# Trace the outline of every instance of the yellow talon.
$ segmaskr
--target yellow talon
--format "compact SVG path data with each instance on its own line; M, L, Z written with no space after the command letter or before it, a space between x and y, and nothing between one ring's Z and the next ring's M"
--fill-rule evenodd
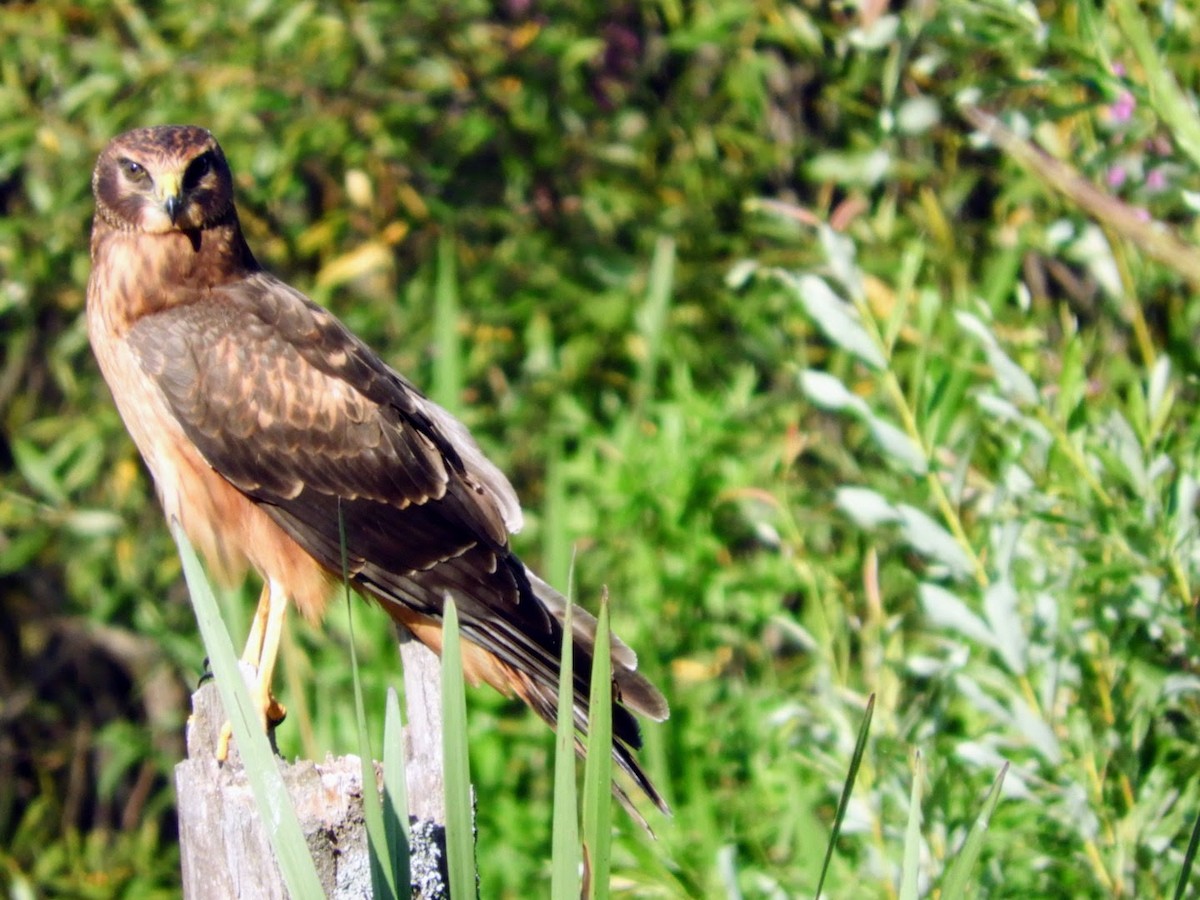
M286 709L271 695L271 685L287 603L286 596L280 591L277 595L274 582L264 584L241 661L254 669L253 698L261 726L265 732L282 722L286 716ZM219 734L215 758L222 763L228 758L229 747L233 735L231 723L226 719Z

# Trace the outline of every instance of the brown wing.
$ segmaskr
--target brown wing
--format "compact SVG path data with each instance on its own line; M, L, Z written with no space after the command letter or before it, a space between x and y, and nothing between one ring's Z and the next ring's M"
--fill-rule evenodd
M519 521L519 508L508 482L484 460L465 433L447 434L448 415L418 393L330 315L272 277L259 274L214 291L210 299L142 318L128 335L144 369L156 380L186 433L214 469L259 504L326 568L341 571L339 515L345 531L350 571L363 585L409 589L399 597L423 612L440 614L441 601L407 583L419 573L449 562L447 574L500 611L519 600L518 576L504 572L509 526ZM471 565L454 563L466 554Z
M256 503L327 570L342 571L341 531L344 527L347 562L353 583L377 598L440 619L446 591L453 591L465 636L523 676L515 688L544 717L554 720L563 598L529 572L508 548L508 534L520 525L520 508L507 479L483 456L464 427L385 364L333 316L275 278L260 272L215 290L204 302L175 307L141 318L128 335L144 370L156 381L185 432L213 468ZM667 706L658 691L636 672L634 654L618 642L614 646L615 682L625 705L661 720ZM636 721L626 708L614 708L615 756L660 807L663 803L625 748L641 746ZM576 718L585 724L592 623L582 616L576 629Z

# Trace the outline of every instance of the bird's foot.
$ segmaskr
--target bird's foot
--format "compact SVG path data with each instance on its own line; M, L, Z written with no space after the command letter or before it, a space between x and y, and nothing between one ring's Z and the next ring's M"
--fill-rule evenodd
M255 686L256 701L255 707L258 712L259 724L268 735L286 718L286 708L271 694L269 689L262 690ZM222 763L227 760L233 733L231 721L226 719L221 728L218 738L216 752L216 760Z

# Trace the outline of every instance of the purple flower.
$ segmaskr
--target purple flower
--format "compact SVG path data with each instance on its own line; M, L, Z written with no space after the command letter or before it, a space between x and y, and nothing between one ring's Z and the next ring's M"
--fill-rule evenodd
M1136 100L1130 91L1122 91L1118 96L1116 100L1109 108L1109 112L1110 116L1114 122L1121 123L1128 122L1132 117L1133 113L1136 108Z

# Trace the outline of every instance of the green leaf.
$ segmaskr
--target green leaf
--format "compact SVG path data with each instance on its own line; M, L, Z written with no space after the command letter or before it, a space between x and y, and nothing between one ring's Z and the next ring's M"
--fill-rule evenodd
M919 553L931 560L942 564L957 578L968 578L973 571L972 562L955 539L944 527L923 511L908 504L898 504L896 508L900 517L900 527L906 541Z
M636 401L639 411L651 399L664 337L672 292L675 264L675 242L666 236L658 238L650 264L649 281L645 299L637 314L638 331L645 351L639 361Z
M580 894L580 851L577 801L574 708L572 623L573 619L572 591L568 589L564 620L555 739L555 770L553 820L551 896L554 900L577 900Z
M1181 868L1174 895L1174 900L1182 900L1186 893L1187 888L1191 880L1190 876L1200 845L1200 816L1196 816L1193 825Z
M825 224L818 226L818 236L831 276L855 305L865 301L862 271L858 265L855 243L850 236L839 232Z
M868 414L864 418L873 439L888 462L913 474L923 476L928 472L928 463L923 452L906 433L889 422L872 414Z
M899 900L917 900L919 883L921 827L922 820L921 805L922 792L925 776L925 766L923 757L919 749L914 751L913 760L913 774L908 815L905 832L905 839Z
M809 369L799 373L799 382L801 389L812 402L821 409L829 411L848 411L857 416L869 416L869 407L863 399L852 392L839 378L824 371Z
M734 263L727 272L725 278L725 284L732 290L740 290L751 280L758 271L760 264L756 259L743 259Z
M896 110L896 121L897 129L902 133L910 135L920 134L929 130L939 123L941 119L941 111L938 102L930 96L917 96L902 102Z
M989 327L979 317L961 310L955 312L955 319L961 328L980 342L989 366L991 367L996 384L1008 398L1020 404L1031 405L1038 401L1038 391L1031 377L1005 353Z
M845 780L827 845L826 851L814 898L819 900L856 779L864 756L875 704L875 695L873 692L869 697L857 737L848 772Z
M822 332L836 345L849 352L862 362L876 370L883 370L886 366L886 360L880 348L863 327L854 308L839 297L834 292L822 278L807 273L798 275L776 270L777 276L792 288L807 314Z
M863 152L836 152L816 153L804 166L805 175L814 182L832 182L850 186L872 187L880 183L892 167L892 156L884 148Z
M990 819L1000 799L1003 782L1010 765L1006 762L1002 767L991 788L980 813L972 827L967 839L954 861L943 884L942 897L946 900L956 900L967 895L967 879L979 856L987 831Z
M459 333L460 315L455 242L452 235L443 234L438 241L436 279L434 297L434 366L431 395L436 402L451 412L456 412L462 406L463 382L461 341Z
M30 441L17 438L10 443L13 459L25 481L47 500L56 505L64 505L67 501L66 495L51 459Z
M446 801L446 840L450 896L456 900L475 897L477 893L474 851L474 828L469 766L464 676L457 609L452 597L447 594L444 609L442 663L444 766Z
M835 505L848 516L861 528L872 530L887 524L893 524L899 520L899 512L887 499L877 492L868 488L857 486L842 486L835 491Z
M874 19L869 27L862 27L851 29L846 37L854 45L864 50L880 50L894 46L901 23L900 17L892 14L886 14Z
M198 558L177 519L169 524L179 552L198 624L226 714L229 718L255 801L289 892L295 898L320 898L324 893L303 833L271 748L244 680L228 633L220 617L215 597Z
M552 430L546 457L543 511L543 520L552 525L542 530L543 577L551 584L558 587L568 583L572 564L571 536L568 529L554 526L566 520L569 493L566 474L567 467L564 460L563 433L564 429L557 427ZM555 417L561 423L561 414Z
M923 452L904 431L872 412L866 401L851 391L840 379L826 372L809 369L800 373L799 378L800 387L808 398L817 406L826 410L845 412L865 423L885 459L914 474L923 475L927 472L928 464Z
M1170 127L1174 138L1182 150L1188 154L1194 163L1200 162L1200 119L1191 96L1181 88L1170 65L1166 63L1161 48L1151 34L1144 15L1134 0L1116 0L1111 6L1124 38L1123 45L1134 53L1145 74L1150 98L1155 110ZM1159 15L1170 15L1163 10Z
M1007 666L1015 674L1024 676L1027 666L1028 643L1019 609L1017 591L1009 580L997 580L990 585L984 593L983 604L990 631L993 635L995 648Z
M989 627L981 618L971 611L957 595L934 583L924 582L919 585L918 594L924 613L932 626L946 629L990 648L995 646L995 639Z
M612 695L608 596L606 591L602 596L596 631L589 705L587 746L584 781L583 837L587 855L586 860L590 873L590 899L605 900L609 895L610 849L611 845L612 751L611 713Z

